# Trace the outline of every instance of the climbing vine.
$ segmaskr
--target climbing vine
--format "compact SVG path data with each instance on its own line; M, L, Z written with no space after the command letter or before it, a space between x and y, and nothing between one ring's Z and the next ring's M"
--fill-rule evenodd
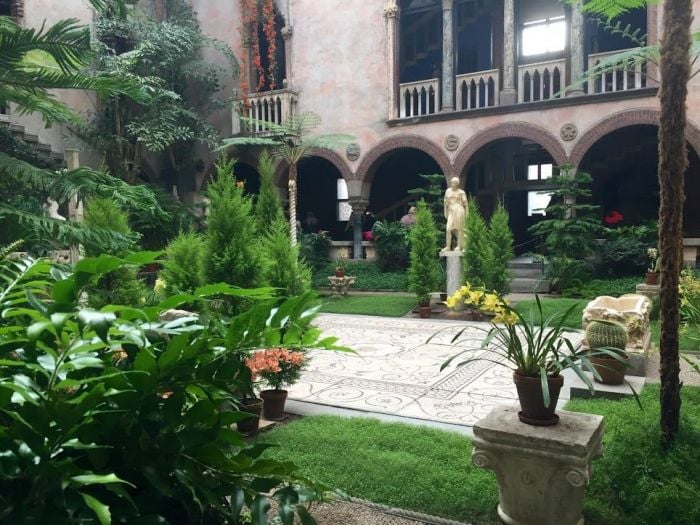
M274 0L239 0L240 4L242 24L241 34L242 38L242 46L246 51L241 61L242 65L241 86L244 96L254 87L255 91L259 92L267 86L272 90L276 87L276 74L277 68L276 57L277 47L276 43L277 31L275 20L276 16ZM263 60L261 36L263 36L267 45L266 68ZM256 72L257 82L253 87L250 75L251 70Z

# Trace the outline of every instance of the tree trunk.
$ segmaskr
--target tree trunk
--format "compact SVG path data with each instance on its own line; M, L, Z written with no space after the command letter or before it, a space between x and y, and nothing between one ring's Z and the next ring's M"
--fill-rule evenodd
M288 182L289 202L290 237L292 246L297 245L297 165L293 162L289 167L289 178Z
M682 258L682 239L683 187L685 172L687 168L687 150L685 137L687 85L690 73L689 49L691 40L690 29L692 18L692 0L664 0L664 23L660 62L661 87L660 94L661 112L659 134L659 161L658 174L660 186L661 202L659 213L659 241L661 282L660 299L661 325L660 358L661 393L660 392L662 444L666 447L671 447L678 431L681 402L679 374L679 294L678 289Z

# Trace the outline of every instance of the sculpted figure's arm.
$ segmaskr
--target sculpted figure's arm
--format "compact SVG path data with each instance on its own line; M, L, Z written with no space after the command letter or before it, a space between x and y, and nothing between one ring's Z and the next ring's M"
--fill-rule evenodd
M445 194L444 201L444 216L447 220L448 216L448 211L449 189L448 189Z

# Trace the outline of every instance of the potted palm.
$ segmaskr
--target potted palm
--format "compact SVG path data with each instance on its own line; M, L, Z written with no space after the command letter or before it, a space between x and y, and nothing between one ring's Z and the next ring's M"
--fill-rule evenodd
M557 424L559 419L555 412L557 402L564 380L561 371L571 368L593 393L595 388L583 368L593 371L594 378L601 380L590 361L591 356L606 355L615 360L624 361L619 354L606 348L587 350L574 344L566 335L570 330L565 323L576 306L549 316L544 315L540 299L536 296L536 309L526 316L509 306L507 302L495 293L486 293L480 308L484 311L494 314L490 327L483 330L486 335L480 347L492 353L462 360L457 366L461 367L478 360L486 360L511 368L521 407L518 418L524 423L537 426L549 426ZM441 370L449 365L458 357L473 351L473 347L457 354L444 363ZM465 300L459 291L448 300L448 306ZM454 339L458 345L462 334Z
M292 385L299 379L307 361L305 353L301 351L282 348L273 348L256 352L246 360L246 365L250 370L254 379L260 379L271 388L260 392L260 396L263 401L263 415L267 420L276 421L284 419L284 409L288 393L283 387Z
M650 266L646 274L646 285L658 285L659 281L659 253L657 248L648 248L647 252L650 262Z
M408 278L410 290L416 294L419 304L420 318L429 318L431 313L430 302L430 294L439 288L441 279L441 271L438 257L439 249L437 241L437 231L434 219L425 201L420 201L417 206L416 219L410 234L411 249L410 254L410 264Z

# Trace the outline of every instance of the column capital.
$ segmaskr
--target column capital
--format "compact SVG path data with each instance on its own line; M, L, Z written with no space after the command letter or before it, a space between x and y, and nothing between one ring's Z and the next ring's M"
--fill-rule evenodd
M442 7L443 11L452 10L454 6L454 0L442 0Z
M288 25L286 25L281 29L280 33L283 39L286 40L290 39L293 35L293 27Z
M387 18L398 18L400 15L400 9L398 5L397 0L389 0L384 10L384 16Z
M353 214L363 214L369 205L369 199L365 197L357 196L349 196L348 201L353 210Z

